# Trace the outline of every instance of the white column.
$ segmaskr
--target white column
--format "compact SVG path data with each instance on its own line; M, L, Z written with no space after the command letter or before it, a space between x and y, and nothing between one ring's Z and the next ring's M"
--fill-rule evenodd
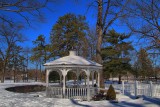
M92 86L94 86L94 72L92 72Z
M85 69L85 72L87 76L87 101L90 101L90 90L89 83L90 71L88 68L86 71Z
M63 75L63 97L65 97L65 90L66 86L65 81L65 76L67 75Z
M89 75L87 75L87 101L90 101L90 93L89 80Z
M122 92L124 95L124 81L122 81Z
M135 95L137 98L138 90L138 81L136 79L135 84Z
M100 86L100 71L98 71L98 89Z
M151 80L150 82L150 94L152 98L153 96L153 85Z
M65 79L67 74L70 69L61 69L61 70L63 77L63 97L65 97L65 87L66 89Z
M49 74L51 70L46 70L46 87L50 86L49 85Z

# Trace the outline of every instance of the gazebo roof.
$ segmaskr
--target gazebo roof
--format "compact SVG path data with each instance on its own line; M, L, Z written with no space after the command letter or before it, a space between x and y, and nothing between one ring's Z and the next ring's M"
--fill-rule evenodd
M69 55L55 60L44 64L44 66L59 66L57 67L64 66L68 66L73 67L77 66L78 68L78 66L83 67L91 67L98 68L102 68L102 65L97 63L90 60L88 60L80 56L77 56L75 51L70 51L70 54Z

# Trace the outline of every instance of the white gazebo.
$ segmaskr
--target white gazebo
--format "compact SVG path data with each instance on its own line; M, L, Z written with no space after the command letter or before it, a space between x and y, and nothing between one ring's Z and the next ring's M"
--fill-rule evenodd
M90 101L91 95L90 89L93 88L94 82L94 72L97 72L98 74L98 82L97 84L99 88L100 84L100 73L102 69L102 65L92 61L86 59L80 56L77 56L76 51L70 51L69 54L69 56L66 56L55 60L44 64L46 71L46 88L51 90L54 91L49 84L49 76L50 72L55 71L57 71L60 77L60 83L62 79L63 76L63 86L56 90L56 93L58 93L62 95L63 98L70 98L69 96L77 94L77 96L82 96L86 95L87 100ZM81 72L85 72L87 77L87 87L85 87L86 89L79 88L76 89L66 88L66 76L69 71L75 72L75 73L77 77L78 78ZM92 77L92 86L89 85L90 78L90 74ZM51 92L53 93L48 93L46 94L51 94L55 93L55 92ZM85 89L86 91L86 92L84 91ZM72 91L73 90L75 91Z

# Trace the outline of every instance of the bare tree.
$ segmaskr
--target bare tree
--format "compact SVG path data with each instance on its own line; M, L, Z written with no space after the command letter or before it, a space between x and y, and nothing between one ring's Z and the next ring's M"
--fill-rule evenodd
M130 13L130 16L127 21L127 24L133 33L139 34L141 40L142 38L148 41L150 45L147 46L147 48L151 49L155 48L159 48L160 46L160 14L160 1L158 0L132 0L128 6L127 9Z
M89 50L88 54L89 52L89 56L92 60L96 61L96 47L97 39L96 32L95 28L90 28L89 30L87 39L88 43L88 52Z
M41 22L42 21L44 20L44 16L40 10L41 9L45 7L45 8L49 8L47 6L48 2L52 1L50 0L0 0L0 12L1 10L0 19L2 21L4 21L10 24L14 23L12 22L18 19L13 20L13 19L15 16L15 15L19 16L27 21L28 24L30 24L30 19L34 17L38 18Z
M30 61L29 58L31 54L29 53L31 53L31 49L29 47L25 47L23 50L23 55L25 58L25 69L26 77L25 78L27 81L28 83L28 71L29 67L28 69Z
M0 26L0 59L2 59L2 76L1 81L4 82L5 76L6 66L7 68L8 63L10 58L12 57L11 52L13 50L13 46L18 42L22 42L23 41L22 36L19 31L22 28L17 25L15 25L11 27L8 23L7 25L4 21L4 23L1 23Z
M17 42L22 42L22 34L20 34L20 30L25 26L23 21L27 22L29 26L31 24L31 20L32 22L36 17L36 21L44 21L44 13L42 13L42 10L43 8L51 10L47 7L47 6L49 2L53 2L55 0L0 0L0 13L1 11L0 18L0 45L0 59L2 63L2 67L0 68L3 68L2 73L2 82L4 82L6 68L8 65L9 60L12 56L11 55L12 47L14 44L15 46Z

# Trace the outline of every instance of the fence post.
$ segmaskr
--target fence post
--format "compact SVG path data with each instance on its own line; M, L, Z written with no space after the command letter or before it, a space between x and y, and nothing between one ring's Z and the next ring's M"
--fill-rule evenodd
M153 96L153 85L151 80L150 82L150 94L152 98Z
M122 81L122 92L124 95L124 81Z
M135 84L135 95L137 98L138 90L138 81L136 79Z

